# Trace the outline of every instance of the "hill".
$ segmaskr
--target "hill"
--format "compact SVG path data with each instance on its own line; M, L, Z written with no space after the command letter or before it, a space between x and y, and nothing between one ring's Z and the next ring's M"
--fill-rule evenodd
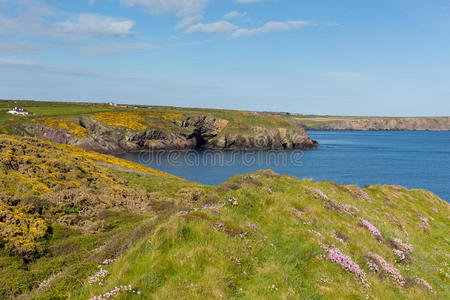
M68 144L104 153L118 153L122 152L177 149L182 150L199 148L237 150L272 149L312 149L317 147L317 142L312 141L304 129L280 117L255 112L215 110L211 109L194 109L169 107L117 105L82 103L40 102L30 101L0 101L0 133L44 138L55 142ZM5 113L14 106L22 106L31 113L27 116L15 116Z
M101 294L103 299L114 294L117 299L335 299L344 297L358 299L443 299L449 297L449 208L446 202L429 192L422 190L408 190L399 186L340 186L331 182L320 182L279 175L267 170L234 177L216 188L189 182L161 172L109 156L39 139L0 135L0 284L0 298L39 299L90 299Z

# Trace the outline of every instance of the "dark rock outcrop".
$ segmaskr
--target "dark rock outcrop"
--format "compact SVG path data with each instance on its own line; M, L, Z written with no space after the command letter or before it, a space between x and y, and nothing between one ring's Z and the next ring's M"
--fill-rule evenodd
M88 133L86 137L78 137L63 129L59 129L36 124L35 135L47 138L56 142L68 144L103 153L115 153L166 150L187 150L201 148L223 150L257 150L280 149L314 149L318 142L312 141L304 129L295 127L287 128L272 128L255 126L243 131L230 131L224 130L230 121L205 115L186 116L183 120L174 121L175 131L156 127L150 127L144 130L137 131L121 127L109 126L99 121L89 117L81 117L78 122L80 126L86 129Z

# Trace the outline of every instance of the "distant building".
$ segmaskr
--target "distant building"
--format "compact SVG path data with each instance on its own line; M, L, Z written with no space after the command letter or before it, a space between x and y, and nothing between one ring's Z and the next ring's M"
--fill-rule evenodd
M108 102L109 107L110 106L117 107L117 104L112 102Z
M11 110L6 113L12 114L21 115L27 115L30 113L22 107L18 106L20 107L15 107Z

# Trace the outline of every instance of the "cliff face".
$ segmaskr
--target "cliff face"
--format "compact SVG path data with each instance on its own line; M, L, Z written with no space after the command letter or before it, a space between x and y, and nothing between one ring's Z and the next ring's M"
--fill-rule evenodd
M450 118L442 118L343 118L339 120L334 120L328 121L324 118L322 122L315 124L305 124L306 128L316 130L367 130L365 131L388 130L427 131L450 131Z
M77 146L86 149L104 153L115 153L162 150L185 150L201 148L223 150L256 150L279 149L312 149L317 147L317 142L312 140L303 128L298 128L293 126L289 128L279 127L249 126L241 130L227 130L228 120L206 115L194 115L172 120L169 126L149 126L144 129L139 130L118 126L112 126L87 115L75 120L76 125L83 129L83 135L77 135L67 129L54 127L38 122L32 123L25 132L32 132L37 136L46 138L56 142Z

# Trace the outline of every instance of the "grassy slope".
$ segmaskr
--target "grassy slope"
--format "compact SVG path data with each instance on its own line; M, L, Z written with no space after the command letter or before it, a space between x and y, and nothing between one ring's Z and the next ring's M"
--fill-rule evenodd
M4 248L0 250L0 294L2 298L28 294L38 299L85 299L123 284L131 284L142 292L144 299L242 298L247 299L336 299L344 295L357 299L369 297L373 299L442 299L449 296L449 247L448 204L430 192L383 186L371 186L364 189L368 197L358 187L342 187L330 182L316 182L277 175L267 171L233 178L217 188L199 185L125 161L68 146L57 145L29 138L0 136L1 170L0 193L8 194L7 199L26 200L32 195L53 201L42 213L54 232L47 237L48 251L44 256L26 263L9 255ZM79 227L59 224L53 216L82 215L83 201L67 208L67 203L58 198L51 198L62 188L77 191L76 186L71 187L64 181L54 186L47 179L48 158L44 149L49 149L51 157L60 155L73 168L90 168L91 172L85 174L93 193L105 194L112 203L117 203L109 186L95 178L109 178L133 201L143 190L152 204L148 209L136 212L131 205L125 209L113 206L101 210L95 219L103 222L103 230L92 233L83 232ZM358 264L367 275L370 286L367 290L357 278L334 263L326 260L319 260L317 256L324 253L318 243L336 247ZM396 287L387 274L375 274L370 272L366 264L368 252L378 253L390 264L399 269L403 277L412 279L403 287ZM102 287L87 285L88 277L96 273L98 264L106 258L119 258L118 262L106 267L110 272ZM414 247L409 262L397 264L390 241L397 237ZM378 228L383 237L379 242L361 223L360 218L366 219ZM426 287L412 283L416 276L423 278L433 287L435 295L428 291ZM21 186L20 193L10 191L7 179L13 175L16 179L16 185ZM31 186L46 183L51 192L42 194ZM352 216L342 211L343 203L357 208ZM21 167L16 170L10 168L8 157L14 157ZM41 153L38 162L28 157L26 153ZM136 295L122 295L119 299L142 299ZM13 156L3 151L12 147L17 150ZM50 171L57 178L61 170L57 168ZM232 205L228 200L236 197L237 205ZM419 217L427 217L425 224ZM336 240L336 235L347 241ZM176 215L180 210L188 213Z
M182 198L171 191L197 186L196 185L162 172L123 160L69 146L50 143L34 139L0 135L0 213L4 205L25 206L38 213L38 218L44 218L50 229L43 243L47 250L45 255L26 263L17 257L10 256L0 241L0 298L7 299L19 295L39 295L38 298L49 299L64 298L68 290L80 287L87 276L95 272L99 261L120 254L132 243L142 236L145 231L152 226L154 219L161 211L168 212L176 208L177 198ZM146 201L152 205L140 210L133 209L147 192L151 195ZM136 187L131 182L137 177L149 183L144 192ZM101 223L101 229L88 232L83 227L90 225L86 221ZM105 201L106 206L92 201ZM0 216L0 231L4 230ZM123 179L129 176L130 183ZM65 223L66 218L73 221Z
M371 200L350 193L348 189L329 182L315 182L261 172L246 176L237 176L218 188L219 201L213 205L220 209L220 214L211 209L192 210L189 214L182 216L172 216L159 222L154 230L131 248L110 270L111 276L103 288L86 286L81 290L71 293L71 299L81 299L124 284L131 284L140 289L148 299L196 299L200 298L249 299L336 299L345 296L356 299L425 299L435 298L442 299L449 296L448 259L448 204L426 191L402 189L398 191L390 187L371 186L365 189ZM404 278L424 277L432 286L436 294L432 294L424 286L408 284L404 287L396 287L386 274L382 276L370 272L365 264L366 256L369 251L379 254L389 263L399 269ZM334 245L360 265L366 273L371 286L367 289L351 274L332 262L317 259L318 254L324 254L318 243ZM325 200L311 195L311 188L320 190L339 203L347 203L359 208L358 216L368 220L378 227L385 239L380 243L361 225L358 218L329 208ZM400 238L413 246L411 262L402 264L396 262L388 241L394 238ZM432 217L430 229L423 229L418 215ZM337 232L348 241L344 243L334 238ZM226 200L235 197L239 204L234 206ZM322 233L322 239L308 229ZM217 223L225 223L225 229L218 228ZM247 232L246 238L238 235L243 232Z

